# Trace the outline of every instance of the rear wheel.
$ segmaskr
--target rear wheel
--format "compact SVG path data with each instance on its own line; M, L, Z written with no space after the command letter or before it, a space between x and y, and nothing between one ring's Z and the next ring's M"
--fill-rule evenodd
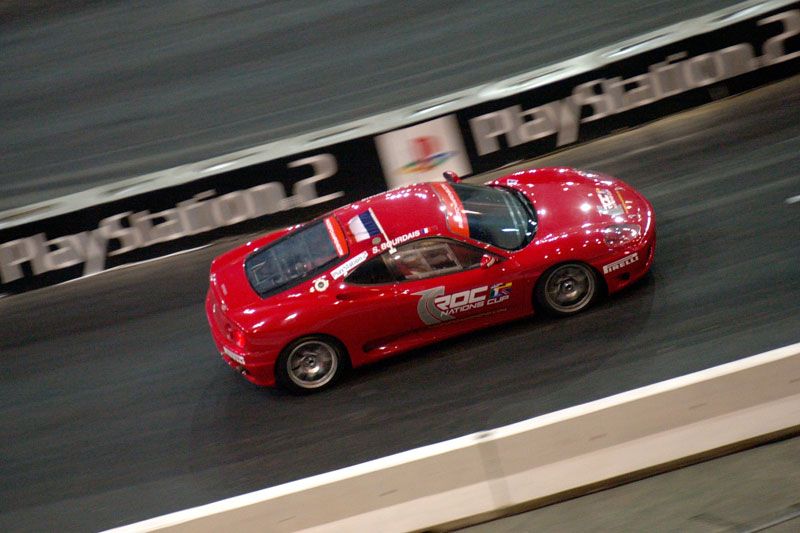
M332 385L342 372L346 364L343 350L336 341L321 336L310 336L296 340L284 349L277 362L276 373L280 385L293 392L305 393L320 390Z
M540 278L535 289L535 299L538 309L551 316L568 316L578 313L590 305L594 300L598 292L598 284L597 275L591 267L582 263L565 263L554 267L545 272Z

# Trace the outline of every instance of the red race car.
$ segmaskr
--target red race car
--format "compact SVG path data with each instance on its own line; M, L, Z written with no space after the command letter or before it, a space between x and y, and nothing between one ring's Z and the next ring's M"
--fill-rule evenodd
M655 245L655 220L652 205L631 186L609 176L567 168L543 168L516 172L481 186L462 183L453 173L445 173L448 182L422 183L396 189L341 207L312 221L273 232L214 259L205 308L214 340L225 361L252 383L268 386L277 384L297 392L317 390L332 384L345 370L459 334L539 312L557 316L572 315L588 307L600 294L617 292L643 276L652 264Z

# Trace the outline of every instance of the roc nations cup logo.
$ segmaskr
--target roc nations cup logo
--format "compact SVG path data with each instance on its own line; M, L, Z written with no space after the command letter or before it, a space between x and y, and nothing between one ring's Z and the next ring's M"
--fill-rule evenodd
M454 114L444 117L377 136L375 140L385 178L390 189L414 183L429 181L441 181L443 170L452 170L461 176L472 174L472 169L466 154L462 138Z
M502 282L478 287L446 295L444 286L440 286L414 293L420 296L417 306L417 314L424 324L431 326L452 320L463 313L506 302L511 296L512 282Z

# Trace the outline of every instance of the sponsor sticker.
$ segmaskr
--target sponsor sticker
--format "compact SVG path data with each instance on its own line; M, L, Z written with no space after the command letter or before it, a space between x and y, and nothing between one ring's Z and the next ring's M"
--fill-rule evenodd
M311 290L312 292L316 291L317 292L323 292L327 290L329 286L329 280L324 277L314 280L312 289Z
M625 267L639 260L638 253L634 253L612 263L608 264L603 267L603 273L608 274L615 271Z
M440 286L415 293L420 296L417 306L418 315L425 325L434 325L454 319L458 315L473 310L498 304L510 299L512 283L506 282L486 286L486 285L446 295L444 286Z
M334 280L345 277L351 271L366 260L369 252L363 251L336 268L331 271L331 276Z
M390 189L414 183L426 181L443 181L442 172L446 170L455 171L460 177L471 174L472 170L454 114L377 136L375 140L387 184Z
M596 194L600 204L599 212L603 214L612 215L621 215L624 211L622 206L618 202L613 192L607 189L596 188Z

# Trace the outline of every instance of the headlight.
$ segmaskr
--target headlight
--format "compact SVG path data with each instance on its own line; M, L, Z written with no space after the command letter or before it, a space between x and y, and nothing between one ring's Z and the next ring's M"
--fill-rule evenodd
M606 244L611 247L618 247L626 245L638 239L641 234L641 226L634 224L616 224L603 229L603 234Z

